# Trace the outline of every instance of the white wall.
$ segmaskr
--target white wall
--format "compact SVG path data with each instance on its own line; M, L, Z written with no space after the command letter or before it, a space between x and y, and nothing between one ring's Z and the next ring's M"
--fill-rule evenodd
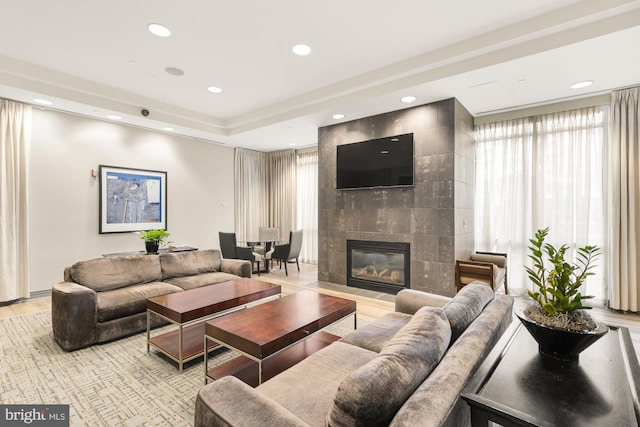
M49 290L54 283L62 280L64 267L80 260L98 257L105 253L144 250L144 243L137 235L130 233L99 234L99 179L90 177L90 169L103 165L167 171L167 217L170 240L176 243L187 243L200 248L219 248L218 231L234 231L234 149L196 140L53 111L33 109L33 118L30 179L30 254L31 292Z

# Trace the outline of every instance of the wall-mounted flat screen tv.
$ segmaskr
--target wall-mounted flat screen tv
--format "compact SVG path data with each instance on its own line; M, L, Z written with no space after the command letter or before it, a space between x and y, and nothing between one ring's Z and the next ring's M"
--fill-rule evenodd
M337 189L348 189L367 188L412 186L414 179L414 163L413 156L414 150L413 133L404 134L337 146Z

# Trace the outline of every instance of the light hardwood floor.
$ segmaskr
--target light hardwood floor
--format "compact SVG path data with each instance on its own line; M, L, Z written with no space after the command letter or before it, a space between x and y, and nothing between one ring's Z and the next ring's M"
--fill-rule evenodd
M319 292L355 300L357 305L358 317L365 320L372 320L394 310L395 297L392 295L343 286L324 282L318 282L316 266L308 264L301 264L301 273L297 272L295 265L289 264L289 276L285 275L284 269L280 270L277 267L268 274L263 273L260 277L254 274L254 278L258 278L281 285L283 294L290 294L303 289L313 289ZM629 329L636 353L640 357L640 315L634 314L621 313L611 310L595 308L591 311L595 318L608 324L625 327ZM41 311L51 310L51 301L49 297L20 302L0 306L0 319ZM522 304L524 301L523 297L516 297L516 304Z

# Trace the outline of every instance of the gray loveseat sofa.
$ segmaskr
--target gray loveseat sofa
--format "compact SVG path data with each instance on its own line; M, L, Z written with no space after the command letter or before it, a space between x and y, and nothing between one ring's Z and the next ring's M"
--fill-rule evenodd
M349 334L254 389L234 377L224 377L201 388L196 398L195 427L214 426L402 426L470 426L470 412L459 393L512 321L513 299L509 296L496 296L486 284L476 282L465 286L453 299L413 290L403 290L396 296L396 310Z
M149 298L244 277L251 277L251 262L242 260L222 259L218 249L204 250L147 255L97 258L78 262L64 269L64 282L55 283L52 290L52 326L55 340L62 349L70 351L129 335L146 329L146 300ZM156 319L154 326L162 322Z

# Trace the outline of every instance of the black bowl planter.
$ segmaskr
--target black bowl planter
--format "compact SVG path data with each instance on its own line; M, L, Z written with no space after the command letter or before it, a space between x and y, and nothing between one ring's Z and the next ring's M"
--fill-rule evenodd
M145 241L145 245L147 253L158 253L159 246L159 242L155 241Z
M565 364L579 363L579 353L587 348L607 333L609 329L607 325L597 322L597 328L590 331L575 331L564 329L560 329L539 323L527 317L524 313L524 308L516 310L515 314L526 328L538 344L540 356Z

